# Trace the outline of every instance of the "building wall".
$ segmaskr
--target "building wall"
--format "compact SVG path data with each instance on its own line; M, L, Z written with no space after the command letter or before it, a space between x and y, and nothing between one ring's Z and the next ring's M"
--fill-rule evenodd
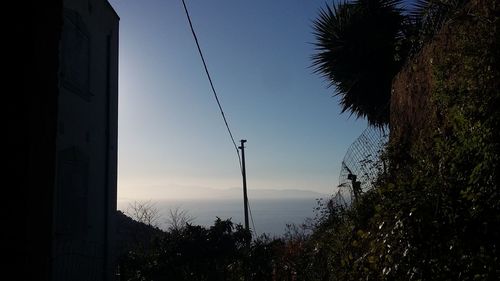
M113 256L113 243L114 215L116 207L117 161L118 75L118 16L106 0L63 0L63 26L60 44L60 55L59 88L56 151L56 186L54 196L55 205L54 210L53 276L52 280L111 280L114 269Z

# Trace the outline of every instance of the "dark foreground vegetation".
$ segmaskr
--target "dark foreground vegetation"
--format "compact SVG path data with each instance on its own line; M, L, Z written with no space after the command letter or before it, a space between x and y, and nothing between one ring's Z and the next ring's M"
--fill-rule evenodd
M408 39L412 45L404 53L404 61L396 64L380 86L381 94L391 81L389 98L385 95L387 111L366 111L367 104L360 102L362 95L349 98L349 77L339 77L340 73L332 73L331 79L346 79L339 85L345 106L358 114L372 118L371 123L377 125L390 124L391 136L383 158L387 168L380 173L371 190L365 192L349 206L339 205L327 200L319 208L318 216L309 223L306 231L292 232L280 238L258 237L247 247L248 232L228 221L216 220L211 228L189 225L159 233L148 247L134 247L121 257L122 280L244 280L246 273L248 280L498 280L500 273L500 192L498 185L500 138L499 5L497 0L471 1L420 1L455 5L452 10L431 10L419 25L426 27L439 14L439 26L415 33ZM327 22L328 14L347 13L346 7L339 6L323 14L323 21ZM327 56L316 58L324 63L326 73L330 68ZM391 11L392 19L401 24L405 22ZM360 3L371 2L395 3L399 1L356 1ZM400 32L392 31L388 36L400 36ZM386 109L383 101L377 107Z

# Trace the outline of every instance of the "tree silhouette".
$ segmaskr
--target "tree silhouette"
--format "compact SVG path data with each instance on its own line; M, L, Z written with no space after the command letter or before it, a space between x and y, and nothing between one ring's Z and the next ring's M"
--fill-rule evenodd
M405 34L408 22L400 7L401 0L357 0L352 2L340 2L320 10L319 16L314 22L315 43L317 52L312 58L316 73L320 73L330 82L330 86L335 86L337 95L341 97L342 112L349 111L359 117L366 117L371 125L381 126L389 122L389 104L392 79L401 67L407 55L406 38Z
M159 209L156 207L156 203L149 200L147 201L136 201L129 203L129 204L125 213L134 220L152 227L158 227L158 221L160 217Z

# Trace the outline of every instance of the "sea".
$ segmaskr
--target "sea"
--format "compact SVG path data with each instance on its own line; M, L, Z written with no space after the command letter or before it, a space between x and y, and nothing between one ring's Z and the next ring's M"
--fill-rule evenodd
M251 218L249 224L255 237L265 234L271 237L279 237L284 235L287 231L287 225L294 225L298 226L305 222L308 218L313 218L315 214L315 208L318 206L316 198L288 198L286 199L256 199L249 201ZM159 212L158 226L163 229L167 229L170 210L176 210L185 211L192 219L191 224L209 227L213 224L217 217L223 220L229 219L236 224L244 224L244 213L243 200L231 199L181 199L177 200L152 200L150 201ZM122 200L118 200L118 209L126 212L132 201Z

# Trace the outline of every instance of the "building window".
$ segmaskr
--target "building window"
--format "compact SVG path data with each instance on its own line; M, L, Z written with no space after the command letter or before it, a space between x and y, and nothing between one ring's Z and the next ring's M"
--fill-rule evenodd
M89 83L90 85L90 50L89 33L80 15L76 12L69 9L64 9L64 21L61 42L61 79L63 87L78 95L88 101L90 98Z
M56 217L56 233L60 235L68 235L74 237L85 236L88 226L87 216L88 206L88 156L76 147L71 147L58 152L57 182Z

